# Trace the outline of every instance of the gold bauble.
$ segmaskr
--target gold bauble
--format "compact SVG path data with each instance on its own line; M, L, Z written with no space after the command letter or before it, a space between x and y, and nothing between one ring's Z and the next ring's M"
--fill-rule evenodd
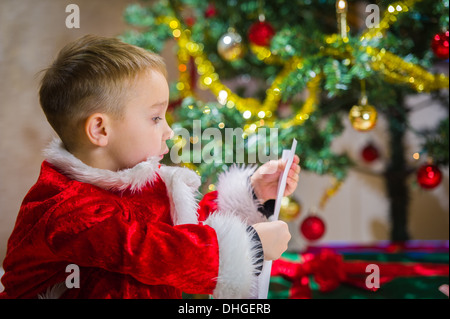
M217 47L219 55L224 59L228 61L234 61L241 58L244 55L245 51L242 41L242 37L232 28L230 28L227 33L226 33L219 39Z
M355 130L362 131L367 131L372 129L375 127L377 120L377 113L376 109L372 106L368 104L363 104L359 105L354 105L351 109L349 113L349 118L352 125Z
M290 222L294 220L299 216L300 216L301 210L301 206L299 203L292 199L288 197L283 197L281 202L280 213L279 218L284 221L286 222Z

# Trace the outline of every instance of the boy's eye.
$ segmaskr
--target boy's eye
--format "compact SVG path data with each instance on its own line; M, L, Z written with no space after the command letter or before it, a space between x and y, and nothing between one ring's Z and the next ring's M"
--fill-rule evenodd
M162 121L162 118L158 116L151 119L154 120L152 121L159 122L161 119Z

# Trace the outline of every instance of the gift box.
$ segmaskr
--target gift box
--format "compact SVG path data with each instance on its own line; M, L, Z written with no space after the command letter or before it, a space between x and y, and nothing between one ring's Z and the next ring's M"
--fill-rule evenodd
M357 245L349 243L327 243L308 247L304 252L285 252L280 259L273 262L268 299L350 299L354 298L375 299L448 299L449 269L449 241L409 241L403 243L381 242L370 245Z

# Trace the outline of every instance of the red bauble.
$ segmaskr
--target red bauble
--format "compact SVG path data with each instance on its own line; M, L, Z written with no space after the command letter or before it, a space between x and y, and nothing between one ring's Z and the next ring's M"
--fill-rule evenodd
M217 11L215 7L214 3L209 3L204 15L205 15L206 18L212 18L216 16L217 12Z
M189 28L193 27L196 21L196 18L192 16L188 16L190 17L185 18L185 22L186 24Z
M316 216L309 216L304 219L300 227L300 230L303 236L307 239L311 241L317 240L318 239L322 237L325 232L326 227L325 224L322 219Z
M439 168L435 165L429 164L427 164L420 167L417 172L417 180L419 184L422 188L429 189L430 189L434 188L439 185L442 179L442 174Z
M370 144L363 148L361 155L364 160L369 163L374 161L378 159L379 157L379 152L377 148L372 144Z
M272 38L275 34L275 32L273 28L270 23L259 21L254 23L250 26L249 33L249 40L254 44L260 46L269 46Z
M439 33L434 36L431 43L431 47L434 53L438 58L443 59L449 59L449 31Z

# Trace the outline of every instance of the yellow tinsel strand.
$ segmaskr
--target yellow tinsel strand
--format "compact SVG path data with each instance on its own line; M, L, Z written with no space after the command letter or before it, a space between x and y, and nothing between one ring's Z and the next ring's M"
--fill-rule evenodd
M327 189L325 191L321 198L319 205L319 209L322 210L323 210L329 199L335 195L342 185L342 181L335 179L334 180L331 186Z
M189 30L182 30L180 22L176 18L170 17L161 17L158 22L167 24L172 30L174 37L178 39L179 50L177 54L180 72L180 78L177 85L182 97L193 95L190 85L190 77L186 67L190 56L194 57L198 72L200 76L200 87L209 90L228 107L235 107L242 113L246 112L248 119L253 118L260 112L272 113L276 110L282 94L280 85L287 75L294 70L297 65L301 64L301 59L296 57L284 63L283 69L266 92L266 99L262 102L252 98L242 98L237 95L221 82L212 64L203 53L203 46L192 41ZM383 49L379 50L368 46L365 51L372 57L372 65L373 69L382 73L389 82L408 84L419 92L436 90L449 87L449 78L442 74L434 75L417 65L405 61L401 58ZM409 11L409 7L422 0L407 0L394 3L388 7L379 26L368 30L360 39L367 39L381 35L395 22L398 14ZM266 47L251 45L252 52L261 60L268 64L282 64L283 62ZM350 45L343 43L343 49L324 48L321 53L342 58L350 58L353 49ZM294 119L284 125L301 125L305 117L300 113L309 113L302 110ZM331 35L324 40L328 45L344 40L337 35Z
M369 40L375 37L379 37L383 36L384 32L389 29L391 25L397 21L397 15L403 13L408 12L413 5L417 2L423 1L421 0L408 0L396 2L388 6L388 8L384 11L382 19L377 27L371 28L367 31L361 36L361 40Z
M295 57L286 62L283 61L270 51L270 48L251 45L250 49L256 56L260 60L267 64L277 64L284 65L283 69L266 92L266 99L262 102L252 98L241 98L222 83L212 64L203 52L203 45L196 43L191 39L190 30L183 30L179 21L172 17L161 17L156 20L171 27L173 35L178 41L178 50L177 55L179 66L180 75L177 87L183 97L194 95L190 86L191 79L187 68L190 58L194 58L199 76L200 87L210 90L217 98L220 103L229 107L236 107L248 121L246 132L254 131L255 127L259 127L265 125L272 126L276 123L272 118L272 113L276 111L282 94L280 86L284 79L296 68L303 68L301 58ZM371 64L374 70L382 73L389 82L408 84L419 92L436 90L449 87L449 78L443 74L433 75L418 65L408 62L384 49L378 49L371 47L365 47L366 52L372 57ZM422 0L407 0L394 3L388 6L378 27L371 28L361 36L362 43L375 37L381 37L397 20L397 16L402 13L408 12L413 5ZM320 87L320 77L316 76L308 84L309 95L302 108L293 118L280 124L283 129L296 125L302 125L315 110L318 103ZM336 57L352 59L352 53L355 49L348 45L348 39L343 39L337 35L332 35L325 38L326 44L333 44L337 41L343 41L340 49L325 47L320 53ZM326 190L320 201L320 208L323 209L330 197L334 196L343 183L335 179L332 186ZM254 120L258 116L259 120Z
M159 23L164 23L170 27L178 40L178 51L177 56L179 64L180 76L177 87L183 97L193 95L190 85L190 79L189 74L183 66L187 65L190 57L194 58L199 76L199 83L201 88L210 90L218 99L223 104L229 107L236 107L248 119L254 118L262 111L269 114L275 112L282 95L280 87L282 82L288 74L300 66L302 66L301 59L296 57L287 62L284 68L266 92L266 99L262 102L253 98L243 98L234 93L225 85L220 81L220 77L215 71L213 64L209 61L203 51L203 45L198 44L191 39L190 30L181 30L179 21L175 18L171 17L163 17L158 20Z

